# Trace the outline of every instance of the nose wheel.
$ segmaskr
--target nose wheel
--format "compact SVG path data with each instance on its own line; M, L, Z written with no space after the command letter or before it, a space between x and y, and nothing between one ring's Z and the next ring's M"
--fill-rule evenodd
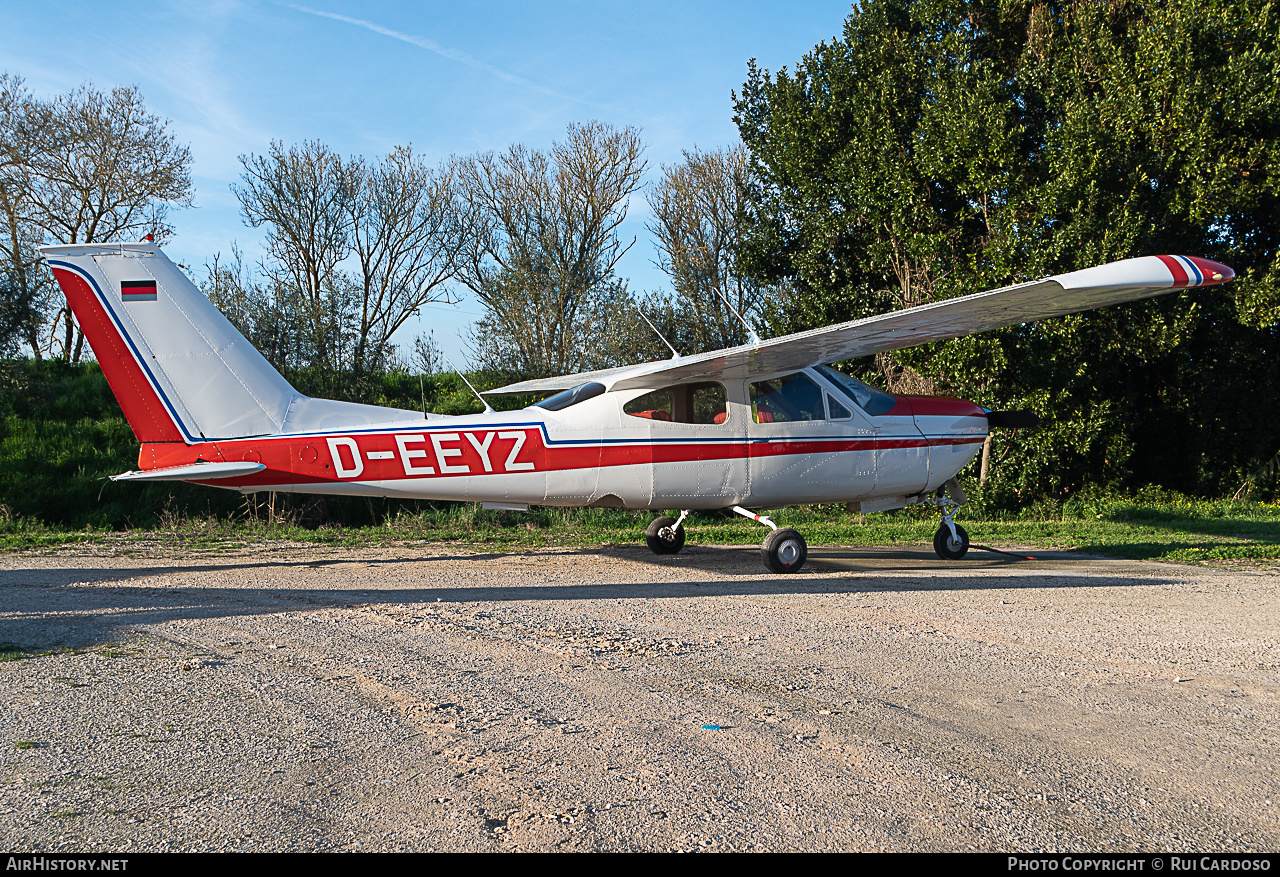
M953 515L965 501L964 493L954 476L929 500L941 510L943 518L942 522L933 539L933 543L936 554L944 560L955 561L961 560L966 554L970 546L969 536L965 529L954 522Z
M969 536L964 528L952 522L955 531L954 535L945 521L939 528L935 534L933 542L935 551L941 559L953 561L961 560L966 554L970 545Z

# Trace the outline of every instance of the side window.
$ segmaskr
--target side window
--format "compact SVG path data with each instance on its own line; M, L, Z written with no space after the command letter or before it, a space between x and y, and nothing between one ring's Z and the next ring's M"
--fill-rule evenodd
M714 382L687 385L689 396L689 413L693 419L689 422L704 424L721 424L727 422L726 391L722 384Z
M535 404L535 407L540 407L552 411L559 411L599 395L605 392L604 385L594 382L589 382L561 392Z
M750 384L750 394L754 420L758 423L795 422L825 420L823 393L816 383L801 372L765 381Z
M624 413L631 416L661 421L694 424L721 424L727 421L726 394L724 386L716 381L673 386L653 391L626 403L623 408Z
M833 396L828 393L826 397L828 405L829 417L832 420L844 420L852 417L852 413L838 400Z
M670 388L664 388L641 396L628 402L624 406L624 413L632 416L663 421L672 421L672 393Z

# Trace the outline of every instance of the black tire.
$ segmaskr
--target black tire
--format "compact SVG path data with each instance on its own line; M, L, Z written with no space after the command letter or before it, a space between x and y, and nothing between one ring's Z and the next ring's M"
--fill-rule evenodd
M767 568L778 573L794 573L802 568L807 558L807 545L803 537L794 529L785 528L773 531L766 538L762 546L762 557Z
M685 533L683 527L674 530L675 519L663 516L658 518L651 522L646 531L646 542L651 551L659 555L677 554L683 547L685 543Z
M935 552L941 559L956 561L964 558L970 545L969 536L962 526L956 525L956 533L959 537L959 543L953 540L949 528L943 523L935 534L934 541Z

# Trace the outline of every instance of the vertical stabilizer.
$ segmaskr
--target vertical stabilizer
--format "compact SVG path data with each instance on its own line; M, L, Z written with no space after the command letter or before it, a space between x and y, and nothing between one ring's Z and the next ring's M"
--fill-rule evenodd
M197 289L190 279L155 246L144 244L89 244L50 246L42 249L137 438L142 442L175 441L190 442L282 432L291 404L300 395Z

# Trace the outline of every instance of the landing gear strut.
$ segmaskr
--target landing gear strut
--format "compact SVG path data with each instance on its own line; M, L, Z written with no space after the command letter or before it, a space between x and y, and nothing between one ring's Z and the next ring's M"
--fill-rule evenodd
M807 543L798 531L788 528L778 528L768 516L756 514L736 505L732 510L738 514L769 526L772 532L767 536L762 545L761 552L766 568L778 573L794 573L802 568L807 558Z
M670 555L678 553L683 547L685 543L685 533L682 527L682 523L690 512L686 510L681 512L679 520L668 517L660 517L651 522L646 531L646 542L651 551L659 555Z
M935 551L941 559L954 561L962 559L966 554L970 545L969 535L963 528L954 522L953 515L965 501L965 497L957 479L953 477L928 500L942 511L943 518L942 523L935 534L933 542Z

